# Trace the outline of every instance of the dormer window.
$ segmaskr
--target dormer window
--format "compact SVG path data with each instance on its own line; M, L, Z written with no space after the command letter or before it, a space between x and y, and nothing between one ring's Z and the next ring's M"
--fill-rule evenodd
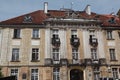
M115 24L115 19L116 18L112 17L111 18L108 22L112 24Z
M24 17L24 21L22 22L27 23L32 23L32 17L29 15L25 15Z

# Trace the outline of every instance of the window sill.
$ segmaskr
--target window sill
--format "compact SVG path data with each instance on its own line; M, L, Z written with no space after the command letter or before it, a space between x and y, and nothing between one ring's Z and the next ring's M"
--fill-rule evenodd
M31 62L40 62L40 60L31 60Z
M22 39L20 38L12 38L15 39Z
M31 38L35 40L41 39L39 38Z
M21 62L19 60L13 61L12 60L9 62Z
M119 60L109 60L112 62L113 61L117 62Z
M109 40L116 40L114 39L106 39Z

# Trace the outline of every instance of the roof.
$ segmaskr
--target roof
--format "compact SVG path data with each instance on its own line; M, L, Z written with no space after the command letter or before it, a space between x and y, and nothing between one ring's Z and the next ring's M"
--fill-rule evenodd
M46 15L43 10L39 10L37 11L36 11L26 14L13 18L0 22L1 25L17 25L26 24L33 25L33 24L35 25L44 24L44 22L46 19L53 18L62 18L67 19L72 18L70 17L77 19L75 18L79 19L77 18L82 19L90 19L99 20L103 23L100 25L105 26L120 26L120 20L117 16L110 14L105 15L101 14L97 14L92 12L91 15L89 15L84 11L76 11L70 10L72 11L68 10L70 11L60 10L48 10L48 12Z

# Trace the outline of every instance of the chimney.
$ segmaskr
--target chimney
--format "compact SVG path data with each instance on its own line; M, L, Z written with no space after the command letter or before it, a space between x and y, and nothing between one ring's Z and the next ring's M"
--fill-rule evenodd
M48 11L48 2L44 2L44 13L46 13L47 15Z
M91 15L91 8L90 7L92 6L88 5L87 5L84 11L89 15Z

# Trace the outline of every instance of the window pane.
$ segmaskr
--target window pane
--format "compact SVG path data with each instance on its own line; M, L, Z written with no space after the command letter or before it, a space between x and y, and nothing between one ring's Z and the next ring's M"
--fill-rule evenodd
M60 69L58 68L53 68L53 80L60 80Z
M77 60L78 58L78 49L72 49L72 53L73 59Z
M110 59L112 60L116 60L115 51L115 49L109 49L110 55Z
M39 29L33 29L33 38L39 38Z
M20 29L14 29L14 38L20 38Z
M59 49L57 48L53 48L53 60L58 61L59 59Z
M13 48L12 51L12 61L18 61L19 59L19 48Z
M99 59L97 57L97 49L95 48L91 48L91 56L93 60Z
M107 39L113 39L112 36L112 31L107 31Z
M18 77L18 69L11 69L11 76L16 76L17 79Z
M32 51L32 60L38 60L39 53L39 49L37 48L33 48Z
M32 69L31 72L31 80L38 80L38 69Z

